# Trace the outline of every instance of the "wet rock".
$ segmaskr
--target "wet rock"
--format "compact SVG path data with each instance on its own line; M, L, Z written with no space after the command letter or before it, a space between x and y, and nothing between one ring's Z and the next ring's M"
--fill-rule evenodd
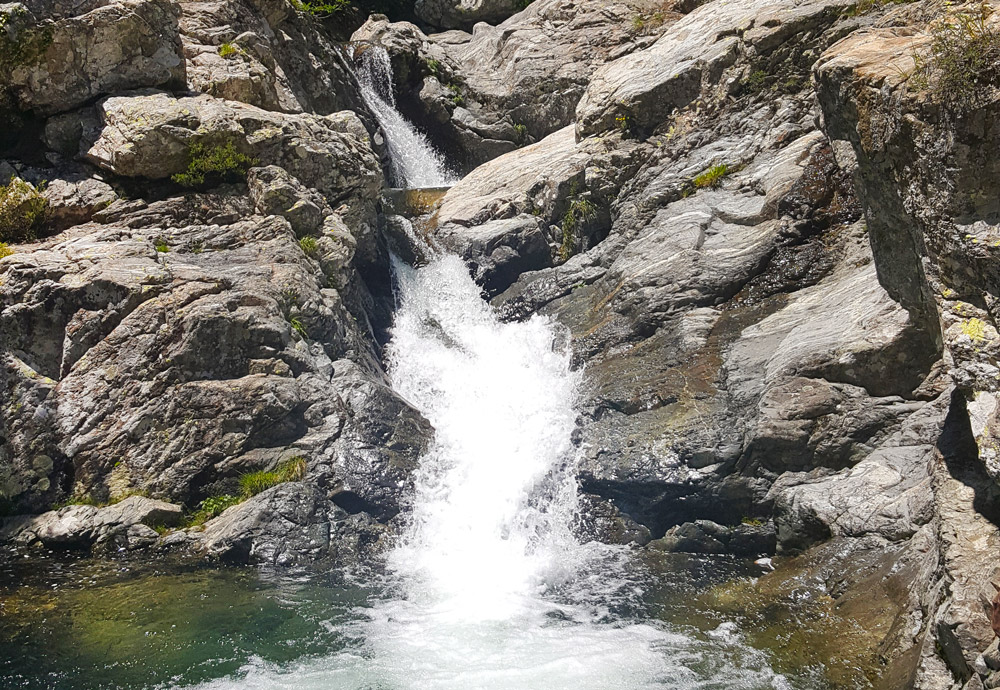
M149 543L149 531L155 539L158 534L150 527L177 525L183 516L182 506L140 496L131 496L113 505L101 508L90 505L73 505L36 516L17 516L5 519L0 530L0 538L26 544L37 542L49 547L72 548L86 548L109 540L123 538L140 543Z
M203 532L197 534L194 548L203 550L210 556L232 563L256 563L286 566L324 559L346 563L357 560L385 533L385 528L362 516L353 518L336 506L316 487L308 483L292 482L279 485L226 510L223 514L207 523Z

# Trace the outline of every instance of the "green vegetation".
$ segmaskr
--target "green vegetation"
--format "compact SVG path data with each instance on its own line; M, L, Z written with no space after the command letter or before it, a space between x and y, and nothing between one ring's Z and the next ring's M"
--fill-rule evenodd
M257 164L257 160L238 151L231 140L224 143L209 144L199 141L192 143L189 149L189 162L185 172L176 174L171 177L173 181L185 187L199 187L208 183L231 182L244 180L249 169Z
M522 143L526 140L527 134L527 127L524 125L516 122L513 126L518 142Z
M280 464L272 471L262 470L242 475L239 480L240 487L243 497L248 498L279 484L292 481L299 481L305 476L306 466L306 459L300 456L296 456Z
M515 0L514 4L516 8L520 11L522 11L528 7L535 0Z
M157 239L154 244L156 251L162 253L166 253L170 251L169 245L167 243L164 239Z
M0 242L0 259L11 255L15 253L15 250L11 248L8 244L4 242Z
M454 84L447 84L446 86L452 93L450 99L456 106L460 106L464 104L464 97L461 91L461 86Z
M51 45L53 40L53 30L51 24L32 27L28 27L27 23L30 19L26 9L22 7L16 7L0 15L0 70L9 70L22 65L34 64ZM9 27L12 17L18 19L24 25Z
M301 321L297 318L291 318L289 322L293 330L300 335L304 339L308 338L308 334L306 328Z
M65 507L79 505L88 505L98 507L103 507L109 504L99 501L88 494L83 495L74 495L62 501L52 504L51 510L58 510Z
M187 521L187 526L198 526L217 516L227 509L242 502L245 498L238 496L226 494L207 498L199 504L199 509L191 515Z
M741 524L753 527L759 527L763 526L763 521L757 518L743 517L741 520Z
M587 199L575 199L570 205L562 220L562 240L559 250L559 258L563 261L568 260L573 254L576 248L576 239L577 231L582 223L596 217L596 207Z
M726 164L719 164L709 169L695 177L692 181L693 186L700 189L705 188L715 187L719 185L721 181L731 170L730 166Z
M1000 83L1000 75L994 66L1000 61L1000 35L986 23L993 11L990 3L982 2L974 12L963 12L952 15L940 21L933 28L929 54L915 56L916 68L909 81L910 86L916 89L927 89L934 100L945 105L962 109L974 108L985 103L994 87Z
M242 50L234 44L229 42L225 42L218 47L218 54L222 57L227 59L242 53Z
M330 2L314 2L307 0L291 0L291 4L297 11L312 15L321 18L327 18L350 7L351 5L350 0L333 0Z
M763 70L758 69L750 73L742 82L742 90L746 93L754 94L759 93L767 87L767 81L768 77L767 73Z
M632 30L636 33L645 33L649 30L655 30L662 26L666 20L666 16L661 10L648 15L636 15L632 20Z
M0 242L34 239L38 227L44 222L47 214L48 202L40 193L41 183L37 188L15 176L7 185L0 185Z
M304 253L308 256L315 257L318 250L318 244L315 237L307 236L299 239L299 244Z
M439 60L433 59L427 59L425 64L426 64L429 73L437 78L441 73L441 64Z

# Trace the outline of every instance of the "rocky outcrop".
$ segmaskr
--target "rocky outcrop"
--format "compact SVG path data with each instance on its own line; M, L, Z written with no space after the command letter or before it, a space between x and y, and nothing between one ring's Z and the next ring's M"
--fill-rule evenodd
M426 36L416 26L375 15L351 37L353 41L383 44L392 56L399 105L402 112L428 132L435 144L466 172L502 154L541 139L573 122L575 107L593 72L602 64L650 44L680 15L669 7L637 0L615 2L538 0L499 25L477 24L471 34L457 30Z
M183 83L184 63L181 53L178 23L179 6L168 0L125 0L94 8L85 14L38 24L23 5L11 4L3 6L6 49L4 53L7 57L0 69L8 74L9 84L21 108L45 115L70 110L100 95L147 86L176 85Z
M414 11L422 21L437 29L470 29L477 23L497 24L521 9L518 3L513 0L445 0L417 0L414 5Z
M94 546L102 548L140 548L156 541L159 535L153 528L177 525L181 521L183 512L181 506L140 496L131 496L113 505L99 508L92 505L72 505L36 516L28 516L7 520L0 529L0 538L19 544L39 543L51 548L88 548Z

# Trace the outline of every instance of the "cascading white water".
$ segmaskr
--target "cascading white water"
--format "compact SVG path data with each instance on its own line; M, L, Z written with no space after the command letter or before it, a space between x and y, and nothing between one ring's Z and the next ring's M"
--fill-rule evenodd
M454 183L455 176L448 168L441 154L435 150L425 135L418 130L397 111L393 87L392 70L389 55L383 47L374 45L365 49L358 58L357 76L359 81L362 98L381 126L389 156L393 184L399 187L408 188L441 187Z
M577 507L573 443L574 403L582 375L570 369L569 354L558 326L540 315L521 323L502 323L484 301L461 259L451 255L435 258L420 269L397 265L400 302L388 351L392 384L434 424L434 444L421 460L408 526L387 559L387 592L357 612L357 621L337 626L358 643L324 658L307 660L286 668L251 663L235 678L206 684L206 688L316 690L618 690L730 688L789 690L792 686L768 667L762 655L744 647L726 626L712 643L677 633L635 614L636 566L627 548L578 542L570 529Z

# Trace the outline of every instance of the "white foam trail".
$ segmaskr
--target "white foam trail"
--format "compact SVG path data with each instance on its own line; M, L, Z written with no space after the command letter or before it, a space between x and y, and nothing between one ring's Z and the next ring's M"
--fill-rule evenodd
M387 52L382 46L374 45L365 49L359 57L357 75L363 100L381 125L389 158L393 184L405 188L414 188L448 186L456 182L456 177L448 168L441 154L435 150L425 135L418 130L397 111L393 87L391 62Z

